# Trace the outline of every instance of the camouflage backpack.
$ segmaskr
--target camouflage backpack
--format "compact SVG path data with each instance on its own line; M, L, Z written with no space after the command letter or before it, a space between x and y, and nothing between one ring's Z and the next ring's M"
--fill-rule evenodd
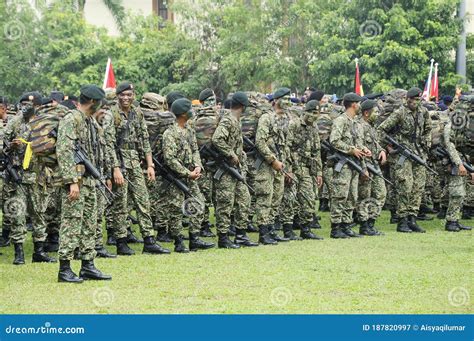
M144 111L144 116L148 131L149 135L149 139L151 146L152 150L157 151L161 151L161 145L162 137L166 129L171 126L175 123L176 118L174 114L168 111L163 112L153 111Z
M321 105L320 114L318 117L317 122L319 136L321 140L327 140L330 136L332 125L333 120L340 115L345 111L343 106L338 105L330 103L325 103Z
M196 138L198 146L209 145L211 142L212 137L218 125L220 118L220 114L213 108L215 107L201 107L196 110L196 115L193 122L193 126L196 134Z
M249 105L246 109L246 111L242 114L241 119L242 131L244 135L252 140L255 138L256 131L259 118L265 113L272 111L272 108L265 96L263 94L252 92L246 92L249 100Z
M447 113L443 111L431 111L429 112L432 124L432 128L431 133L432 137L432 146L434 147L441 144L442 141L444 128L449 121L449 117Z
M163 112L167 110L167 105L166 98L158 94L150 92L148 92L143 95L141 100L140 105L144 111L148 109L155 111Z

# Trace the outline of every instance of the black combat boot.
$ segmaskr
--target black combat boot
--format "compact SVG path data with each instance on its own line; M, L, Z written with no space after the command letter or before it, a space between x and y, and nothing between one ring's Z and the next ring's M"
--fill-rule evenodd
M173 240L168 232L166 226L158 225L157 228L157 240L160 242L164 243L168 243L173 242Z
M6 247L10 245L10 229L7 229L3 228L2 231L0 239L0 247Z
M106 244L109 245L116 245L116 240L113 229L106 229L107 235L107 239Z
M205 241L199 238L199 234L193 234L189 233L189 247L190 251L204 250L209 249L215 247L215 243Z
M127 243L133 244L134 243L143 243L144 241L140 239L133 234L133 232L130 227L128 228L127 229Z
M340 223L331 223L331 231L330 238L339 239L343 239L350 238L349 236L342 231Z
M408 224L408 220L407 217L402 217L401 219L400 217L397 226L397 232L407 233L411 233L413 231L409 228Z
M434 219L433 217L429 216L424 212L423 212L420 210L417 215L416 218L417 220L426 221L430 221Z
M20 265L25 264L24 256L23 245L22 243L14 243L14 259L13 264L16 265Z
M228 235L231 236L235 236L236 234L236 226L232 224L229 227L228 231Z
M294 233L293 228L293 224L284 224L283 227L284 237L289 239L292 240L301 240L304 239L300 237Z
M135 251L128 246L127 242L127 238L126 237L124 238L120 238L116 239L117 255L128 255L126 256L134 255L135 253Z
M436 211L432 208L425 204L421 204L420 207L419 211L420 213L429 214L433 214L438 212Z
M52 234L48 234L47 239L43 246L45 252L57 252L59 248L59 233L50 233Z
M253 224L253 216L249 216L249 218L247 226L247 232L250 233L254 233L258 232L258 231L257 227Z
M370 227L368 221L361 221L360 223L359 234L361 235L370 236L374 236L375 234Z
M208 221L204 221L201 223L200 236L203 237L208 237L212 238L216 236L215 235L211 230L211 223Z
M445 226L445 230L449 232L459 232L460 230L460 229L457 224L457 221L446 221Z
M440 210L440 203L434 203L433 206L433 214L437 214Z
M96 246L95 249L96 253L96 257L101 258L115 258L118 256L116 255L111 253L103 246Z
M148 236L144 238L144 244L142 253L153 254L170 254L170 250L163 248L160 244L156 243L156 242L153 236Z
M467 226L459 223L459 222L458 220L457 225L460 230L472 230L472 227L471 226Z
M236 236L234 240L234 243L237 245L243 246L250 247L258 246L259 244L252 241L250 239L247 235L245 230L243 229L237 229Z
M312 232L310 227L306 224L303 224L301 228L300 237L303 239L322 240L323 240L323 238L318 236Z
M467 206L463 206L462 213L462 219L467 220L473 219L472 210L471 208Z
M275 245L279 243L271 237L269 231L269 229L270 225L260 225L259 228L259 243L263 244L264 245Z
M347 235L352 238L362 237L362 235L356 233L352 230L353 224L354 223L341 223L340 226L341 230Z
M293 230L300 230L301 228L301 223L299 218L296 214L293 218Z
M369 217L368 222L369 227L373 234L374 235L378 236L379 235L385 235L381 232L379 231L378 230L375 226L375 220L374 218L370 218Z
M283 230L282 229L282 224L279 217L275 219L275 224L273 226L275 231Z
M59 262L60 264L58 276L58 282L80 283L82 283L83 279L78 277L72 270L70 267L70 261L68 260L60 260Z
M318 215L314 214L313 213L313 217L310 227L312 229L321 229L321 226L319 222L320 218Z
M38 262L53 263L58 261L55 258L49 257L47 253L44 250L44 243L42 242L34 242L34 252L32 256L32 261L33 263Z
M290 240L290 239L283 237L279 236L277 232L275 231L274 226L275 225L269 225L269 231L270 237L274 240L278 242L289 242Z
M440 219L445 219L446 217L447 211L447 207L441 206L441 207L438 214L437 213L437 218Z
M236 244L235 244L229 239L229 235L225 233L218 233L218 248L235 249L240 248L240 246Z
M389 211L391 212L390 224L395 224L399 223L399 219L400 219L396 213L396 211L394 210Z
M79 274L80 278L84 279L85 280L110 280L113 278L109 275L103 274L102 272L95 267L94 262L93 260L82 260L81 265L80 273Z
M179 235L175 237L174 238L174 244L175 246L174 251L178 253L189 253L189 249L187 249L183 241L183 236Z
M414 215L409 215L408 218L408 226L413 232L420 233L424 233L427 232L416 223L416 219Z
M318 201L320 201L319 210L321 212L329 212L329 200L325 198L322 198Z

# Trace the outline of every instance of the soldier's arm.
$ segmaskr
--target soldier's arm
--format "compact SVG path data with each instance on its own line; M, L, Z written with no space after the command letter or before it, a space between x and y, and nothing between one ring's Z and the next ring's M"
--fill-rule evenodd
M357 146L347 144L342 140L343 132L345 126L345 122L346 122L342 116L340 116L333 121L332 129L330 137L330 142L333 147L342 152L347 154L351 154L352 152L356 147Z
M321 151L321 147L319 133L317 126L316 126L314 130L314 151L313 149L314 154L313 156L315 169L313 170L313 174L316 174L316 176L322 176L322 168Z
M268 145L268 141L270 137L271 114L263 114L259 120L256 133L256 139L255 144L258 151L262 156L268 164L270 164L277 159L275 155L272 151Z
M191 143L191 147L193 154L193 162L195 166L199 166L202 170L203 168L203 167L200 155L199 148L197 142L196 133L195 135L195 130L191 128L189 128L190 137Z
M227 158L232 158L236 156L234 151L228 142L232 124L231 120L227 117L223 117L219 123L212 137L212 143L221 154Z
M443 133L442 137L441 142L444 146L447 151L449 155L450 160L457 166L459 166L462 162L461 158L457 150L455 145L451 140L452 125L449 121L445 126L442 133Z
M145 156L151 155L152 151L151 150L149 139L149 135L145 121L143 114L140 111L137 116L139 120L139 129L140 127L139 137L141 140L141 145L143 149L143 152Z
M423 133L422 137L423 141L422 142L427 151L430 149L432 144L432 122L431 117L429 114L428 110L424 109L424 122Z
M114 168L120 168L121 165L117 157L116 148L116 133L115 126L113 120L113 116L110 112L105 115L104 121L104 134L106 145L106 155L109 161L109 164L112 172Z
M400 122L401 112L399 109L392 114L384 121L377 127L377 131L379 135L379 136L384 137L386 133L387 134Z
M165 164L174 172L181 177L188 177L191 171L186 168L181 162L178 158L177 153L178 155L178 148L177 139L180 137L175 136L171 128L170 128L165 131L163 138L163 156Z
M75 144L78 138L76 132L75 122L73 114L69 114L59 122L58 131L58 136L56 146L57 159L62 180L64 184L76 183L79 176L74 159L74 154Z

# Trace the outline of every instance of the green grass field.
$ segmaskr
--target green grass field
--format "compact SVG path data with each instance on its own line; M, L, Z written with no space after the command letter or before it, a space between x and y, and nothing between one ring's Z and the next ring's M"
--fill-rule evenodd
M214 250L180 255L151 256L141 254L141 245L134 245L137 255L109 260L99 259L95 262L101 270L113 276L113 280L105 282L86 282L80 285L57 283L57 264L31 264L32 243L29 235L26 253L27 265L18 267L11 264L13 257L13 247L1 248L0 265L0 310L2 314L15 313L51 314L68 313L143 313L148 314L177 313L270 313L338 314L421 313L461 314L473 312L469 296L473 288L473 255L472 232L447 233L443 231L444 221L420 222L427 230L426 234L401 234L395 232L395 225L388 225L388 216L385 211L378 224L386 236L343 240L329 240L328 214L322 214L323 230L315 230L325 237L324 241L297 241L276 246L265 246L235 250ZM79 271L80 261L73 261L73 270Z

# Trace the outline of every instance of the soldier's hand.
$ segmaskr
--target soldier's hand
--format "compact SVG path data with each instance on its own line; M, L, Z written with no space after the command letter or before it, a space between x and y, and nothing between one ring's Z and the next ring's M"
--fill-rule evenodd
M365 157L372 157L372 153L369 149L365 148L364 147L363 152Z
M467 171L463 164L461 163L459 167L459 175L461 176L465 176L467 175Z
M17 148L23 143L18 139L13 139L11 142L11 147L16 148Z
M147 172L148 180L153 181L155 181L155 171L153 167L150 166L147 168Z
M68 199L72 201L77 200L79 197L80 192L79 185L76 183L72 183L74 184L70 184L70 192L68 196Z
M318 188L322 187L323 183L323 179L322 176L317 176L316 179L316 183Z
M112 181L109 179L106 180L106 185L109 190L112 190Z
M367 170L366 169L363 175L361 175L362 180L365 181L369 180L369 174Z
M462 89L458 87L456 87L455 96L457 98L459 98L460 97L462 93Z
M381 166L382 165L386 164L387 160L387 156L385 151L383 149L379 154L378 158L380 162Z
M194 170L201 176L202 175L202 171L201 167L197 166L196 166Z
M291 184L294 178L294 174L292 173L286 173L285 176L285 181L287 184Z
M353 156L357 157L359 159L365 156L365 154L362 150L355 148L351 151L351 152Z
M189 174L189 178L193 180L197 180L201 175L197 168L195 169Z
M274 160L271 165L274 170L279 171L283 170L283 163L277 160Z
M114 183L119 186L123 186L125 181L121 171L120 168L116 167L113 172Z
M239 163L239 159L235 154L230 160L231 164L234 166L238 166L240 162Z

